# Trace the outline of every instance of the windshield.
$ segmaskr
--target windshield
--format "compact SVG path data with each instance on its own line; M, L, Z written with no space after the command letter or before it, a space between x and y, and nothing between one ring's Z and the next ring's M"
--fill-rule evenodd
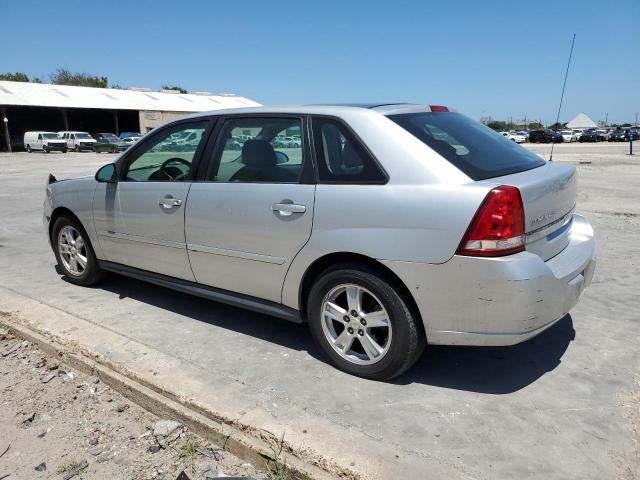
M393 115L389 115L390 119L414 135L474 180L479 180L501 176L532 169L544 165L544 160L496 132L481 124L455 112L424 112Z
M81 139L94 139L87 133L77 133L75 134L76 138Z
M58 135L53 133L43 133L42 136L45 139L59 139Z

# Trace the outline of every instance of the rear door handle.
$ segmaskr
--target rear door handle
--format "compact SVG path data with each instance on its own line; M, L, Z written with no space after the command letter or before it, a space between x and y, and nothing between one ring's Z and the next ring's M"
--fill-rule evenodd
M159 200L159 205L164 208L166 209L170 209L176 207L178 207L182 205L182 200L180 199L168 198L164 198Z
M294 213L304 213L306 210L306 206L290 203L273 203L272 206L272 210L279 213L279 215L284 216L290 216Z

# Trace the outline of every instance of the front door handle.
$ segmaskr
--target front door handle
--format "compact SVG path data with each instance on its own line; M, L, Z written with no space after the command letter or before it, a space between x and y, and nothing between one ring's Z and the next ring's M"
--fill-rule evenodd
M272 210L282 216L290 216L294 213L304 213L306 210L306 206L290 203L273 203L272 206Z
M182 205L182 200L180 199L168 198L164 198L159 200L159 205L164 208L166 209L170 209L176 207L178 207Z

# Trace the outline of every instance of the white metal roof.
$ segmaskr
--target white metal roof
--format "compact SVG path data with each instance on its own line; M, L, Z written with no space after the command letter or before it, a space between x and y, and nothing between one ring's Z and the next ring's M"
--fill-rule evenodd
M0 105L11 106L30 106L72 108L88 108L122 110L140 110L186 112L196 112L214 110L225 108L237 108L261 105L242 96L232 96L166 93L103 88L82 87L22 82L0 81Z
M567 124L567 128L596 128L597 124L587 115L585 113L581 112L569 122Z

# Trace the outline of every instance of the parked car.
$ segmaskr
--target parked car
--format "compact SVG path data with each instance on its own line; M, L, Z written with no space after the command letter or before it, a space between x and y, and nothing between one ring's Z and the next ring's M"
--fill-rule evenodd
M77 152L88 150L93 150L96 141L88 132L76 131L62 131L58 132L58 136L65 141L68 149L74 150Z
M24 148L30 153L35 150L41 150L47 153L54 151L60 151L66 154L67 150L67 146L65 142L59 138L57 134L53 132L43 131L28 131L24 133L24 141L23 139Z
M582 132L582 134L579 139L579 142L596 142L600 141L601 137L597 130L598 129L587 129Z
M563 138L564 142L569 142L569 143L578 141L578 137L576 134L573 130L562 130L560 132Z
M596 132L597 136L599 141L606 141L608 137L609 133L607 130L603 129L597 129Z
M96 143L94 146L94 151L97 153L105 152L110 153L117 153L126 150L132 144L123 141L117 136L113 133L96 133L92 136L96 139Z
M562 135L558 132L548 129L540 129L531 131L529 137L529 142L534 143L562 143L564 140Z
M122 140L129 138L135 140L133 141L139 140L142 136L142 134L138 132L121 132L119 136Z
M526 136L520 134L516 132L515 131L511 132L504 131L499 133L504 136L504 137L517 143L524 143L526 140Z
M584 130L585 129L574 129L572 130L576 135L577 140L578 142L580 138Z
M111 271L203 297L298 322L308 322L313 337L330 363L349 373L372 379L390 379L407 370L420 356L426 343L446 345L513 345L535 336L565 316L591 281L595 266L593 228L583 216L576 214L576 166L545 160L467 117L441 106L391 104L363 106L258 107L201 113L160 126L115 161L99 169L95 176L59 181L51 174L46 186L44 217L48 237L61 270L74 285L94 285ZM280 151L269 142L292 129L311 132L300 147ZM185 150L171 150L173 134L200 131L199 141ZM258 133L244 142L241 152L229 148L229 140L247 128Z

